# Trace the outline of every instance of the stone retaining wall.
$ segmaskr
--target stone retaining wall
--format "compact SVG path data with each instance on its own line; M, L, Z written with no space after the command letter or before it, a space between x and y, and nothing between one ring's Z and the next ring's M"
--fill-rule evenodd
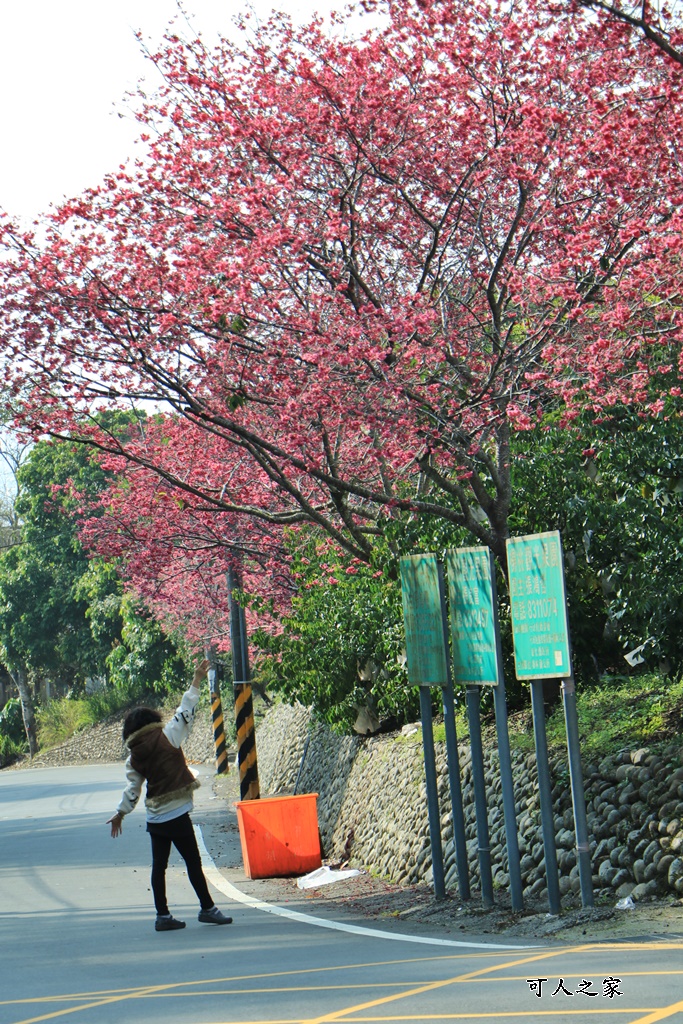
M305 707L278 705L267 713L256 731L261 795L293 792L307 736L310 740L297 792L317 792L320 829L326 858L342 858L350 853L352 861L381 876L403 883L432 882L422 747L415 737L380 736L367 738L339 736L321 724L313 722ZM634 899L670 892L683 897L683 745L678 741L657 754L644 750L625 752L595 765L583 764L594 888L617 899L630 894ZM524 895L544 897L546 891L535 756L513 752L513 770ZM567 903L580 889L567 765L559 758L551 766L560 891ZM509 882L500 778L496 750L485 752L485 772L494 888L505 889ZM436 754L447 888L455 890L457 883L445 746L437 743ZM459 752L471 881L477 887L478 869L474 804L469 746L462 745Z

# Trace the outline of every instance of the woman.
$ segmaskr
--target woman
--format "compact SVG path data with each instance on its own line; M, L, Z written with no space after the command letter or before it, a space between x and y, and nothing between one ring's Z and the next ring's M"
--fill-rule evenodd
M130 752L126 764L127 785L116 812L107 822L111 827L112 839L121 834L123 818L136 807L145 780L147 825L152 847L152 866L151 883L157 915L155 925L157 932L185 928L185 923L170 915L166 894L166 871L172 844L176 847L185 863L189 879L200 902L199 922L230 925L232 918L226 916L216 907L208 889L190 816L193 805L193 792L201 784L188 767L181 747L192 731L196 706L199 698L199 685L206 675L209 663L204 660L195 670L191 686L184 695L172 719L164 727L161 715L157 710L145 707L135 708L125 717L123 728L123 738Z

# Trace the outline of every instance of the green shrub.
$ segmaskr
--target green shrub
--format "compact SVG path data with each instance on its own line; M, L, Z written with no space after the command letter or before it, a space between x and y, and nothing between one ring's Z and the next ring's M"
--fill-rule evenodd
M16 742L8 736L0 733L0 768L3 768L10 764L27 751L27 745L25 741Z
M257 628L250 638L253 648L260 653L256 666L260 681L289 701L312 706L317 716L339 730L351 730L359 710L368 706L382 719L394 718L398 724L417 717L419 704L416 687L409 687L405 665L401 594L395 557L384 551L385 560L368 565L337 552L327 540L303 530L298 536L299 547L293 554L292 573L298 587L287 615L281 619L282 630L275 636Z
M53 700L37 711L38 740L41 748L50 748L66 741L77 732L94 724L97 719L90 704L89 699L64 697L60 699Z
M21 744L25 738L25 731L22 714L21 701L17 698L11 698L5 705L0 713L0 737L10 741L15 744Z
M583 761L610 755L622 750L668 743L683 732L683 682L672 682L670 677L646 673L631 677L615 675L602 677L599 684L592 686L580 686L577 691L577 711L580 745ZM529 752L534 750L534 741L531 711L527 711L510 717L511 746L515 749ZM566 734L563 705L560 701L548 716L546 724L548 747L555 752L566 750Z
M88 707L94 723L103 721L133 706L142 704L153 705L158 699L158 695L153 693L146 685L139 685L129 682L113 686L107 686L87 696L84 700Z

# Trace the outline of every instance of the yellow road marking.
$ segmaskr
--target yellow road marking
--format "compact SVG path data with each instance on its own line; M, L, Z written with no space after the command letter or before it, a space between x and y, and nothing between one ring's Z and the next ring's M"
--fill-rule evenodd
M365 964L358 964L304 969L297 971L274 972L175 982L160 986L146 998L164 998L183 994L172 990L209 985L228 984L242 981L263 980L280 977L296 977L300 975L329 971L352 970L374 966L389 966L412 962L400 960ZM201 994L251 994L259 992L278 993L306 991L332 991L340 989L345 991L366 988L418 986L421 982L407 980L400 982L372 982L318 986L292 986L273 988L264 988L205 990ZM0 1006L16 1006L28 1004L67 1002L98 999L106 997L131 995L139 998L145 989L135 988L111 989L28 997L0 1001ZM466 975L459 976L452 982L470 981L474 984L485 984L527 980L527 974L507 974L500 977L483 976L470 978ZM683 975L683 970L648 971L619 972L620 978ZM584 977L585 972L572 972L562 971L562 977L567 980ZM444 960L461 959L460 955L437 958ZM494 965L493 969L502 970L505 965ZM433 958L420 958L427 961Z
M493 965L452 978L426 984L402 993L384 997L351 1007L308 1020L304 1024L331 1024L355 1013L370 1009L403 999L427 994L454 984L472 980L492 972L513 968L529 963L534 963L559 956L565 954L568 950L562 949L529 956L502 964ZM572 952L580 953L592 949L592 945L575 947Z
M351 1019L351 1024L393 1024L393 1022L448 1021L491 1020L504 1020L509 1017L528 1019L532 1017L557 1016L564 1016L582 1013L590 1015L609 1014L624 1014L643 1011L639 1009L613 1009L601 1010L596 1008L583 1011L534 1011L528 1012L520 1011L461 1014L400 1015L388 1017L364 1016L355 1017ZM219 1024L307 1024L304 1019L288 1018L290 1019L217 1022ZM209 1024L218 1024L215 1020Z
M232 976L169 983L157 988L165 990L209 984L216 984L283 977L296 977L301 975L362 969L439 961L447 961L474 958L478 959L488 954L459 954L405 958L374 962L353 963L348 965L335 965L274 972L263 972ZM0 1000L0 1006L39 1002L62 1001L85 998L90 999L113 995L122 995L143 991L138 988L124 988L62 994L37 998L27 998L8 1000ZM502 956L501 951L493 951L491 956Z
M630 1022L630 1024L655 1024L672 1016L677 1013L683 1013L683 1000L663 1009L653 1011L647 1016L638 1018L637 1020Z
M493 1019L502 1021L508 1018L516 1018L521 1017L526 1020L532 1017L584 1015L623 1014L644 1012L640 1009L626 1009L610 1008L606 1010L590 1009L584 1010L516 1011L502 1012L447 1014L411 1015L400 1015L388 1017L375 1017L365 1016L352 1018L353 1024L392 1024L392 1022L411 1022L444 1020L461 1021ZM252 1022L252 1024L268 1024L268 1022Z
M509 975L491 978L492 973L566 955L600 951L621 952L648 950L670 950L683 948L681 943L634 943L609 945L588 943L577 946L535 950L534 954L502 963L490 963L486 966L454 977L424 984L417 982L385 982L319 986L290 986L196 992L199 987L286 977L293 978L305 975L439 961L498 959L502 957L501 951L464 953L302 969L297 971L281 971L177 982L138 988L105 990L0 1001L0 1005L46 1004L87 1001L20 1021L15 1024L36 1024L87 1009L110 1005L127 1000L194 996L284 993L388 988L408 989L311 1019L252 1022L247 1024L329 1024L357 1013L416 995L423 995L454 984L524 980L526 975ZM630 1024L653 1024L683 1010L682 1002L660 1010L645 1008L622 1009L618 1007L578 1011L527 1011L526 1016L555 1016L561 1013L565 1016L574 1012L595 1013L632 1013L647 1014ZM525 1016L520 1012L511 1011L506 1013L488 1013L431 1015L433 1019L460 1020ZM420 1014L392 1017L353 1017L354 1021L424 1020ZM619 972L624 977L682 974L682 971ZM584 975L562 972L566 979ZM180 992L186 988L193 988L195 992Z
M353 1024L392 1024L392 1022L412 1022L445 1020L458 1021L481 1020L489 1019L502 1020L521 1017L526 1020L532 1017L584 1015L625 1014L644 1011L637 1008L624 1009L612 1008L606 1010L590 1009L584 1010L577 1010L523 1011L467 1013L457 1014L401 1015L386 1017L375 1017L365 1016L352 1018ZM266 1024L266 1022L258 1022L258 1024Z
M70 1007L14 1023L17 1024L38 1024L42 1021L55 1019L55 1018L87 1009L110 1005L119 1002L136 997L135 993L129 991L125 994L97 1000L74 1007ZM158 988L163 988L163 986L156 986L154 987L147 987L139 990L137 995L142 995L153 992Z
M302 975L414 964L432 962L495 958L509 955L509 950L492 950L491 953L478 952L446 954L369 962L325 966L282 971L253 973L241 975L169 983L157 988L165 990L185 987L283 977L297 977ZM121 995L143 991L135 988L98 990L37 998L27 998L8 1000L0 1000L0 1006L45 1001L70 1000L80 998L91 999L112 995Z
M412 981L403 982L387 982L309 986L290 986L241 988L233 987L215 988L189 992L160 990L149 992L145 988L114 991L108 994L110 997L144 999L153 999L200 998L208 996L238 996L242 994L264 994L262 995L314 992L346 992L359 989L399 989L420 983ZM71 995L48 995L1 1001L0 1005L11 1006L64 1003L76 1003L83 1000L93 1002L93 996ZM108 1001L103 994L98 994L103 1003Z
M335 965L323 967L306 968L295 971L264 972L199 980L191 980L182 982L168 983L162 989L171 989L189 986L195 986L284 977L296 977L300 975L361 969L438 961L446 961L462 959L470 959L472 955L462 954L448 954L434 957L427 956L375 962L355 963L347 965ZM83 998L92 999L105 996L139 992L138 988L89 991L36 998L27 998L8 1000L0 1000L0 1006L45 1001L70 1000ZM501 955L500 951L496 951L495 955ZM473 954L478 958L483 954Z
M668 977L683 974L683 970L656 971L648 970L626 972L619 970L619 978L623 980L625 978L634 978L663 976ZM487 984L499 982L522 981L526 981L529 976L526 974L516 975L512 974L507 974L500 977L474 979L474 983L483 983ZM566 980L571 979L584 979L587 972L581 972L575 973L562 970L561 977ZM606 973L606 970L599 970L592 967L590 973L594 975Z

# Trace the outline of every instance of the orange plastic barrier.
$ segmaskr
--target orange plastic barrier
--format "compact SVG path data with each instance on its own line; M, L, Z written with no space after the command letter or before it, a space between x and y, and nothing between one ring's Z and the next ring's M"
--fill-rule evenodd
M317 794L294 795L236 802L236 805L245 875L251 879L305 874L321 866L321 854L317 814Z

